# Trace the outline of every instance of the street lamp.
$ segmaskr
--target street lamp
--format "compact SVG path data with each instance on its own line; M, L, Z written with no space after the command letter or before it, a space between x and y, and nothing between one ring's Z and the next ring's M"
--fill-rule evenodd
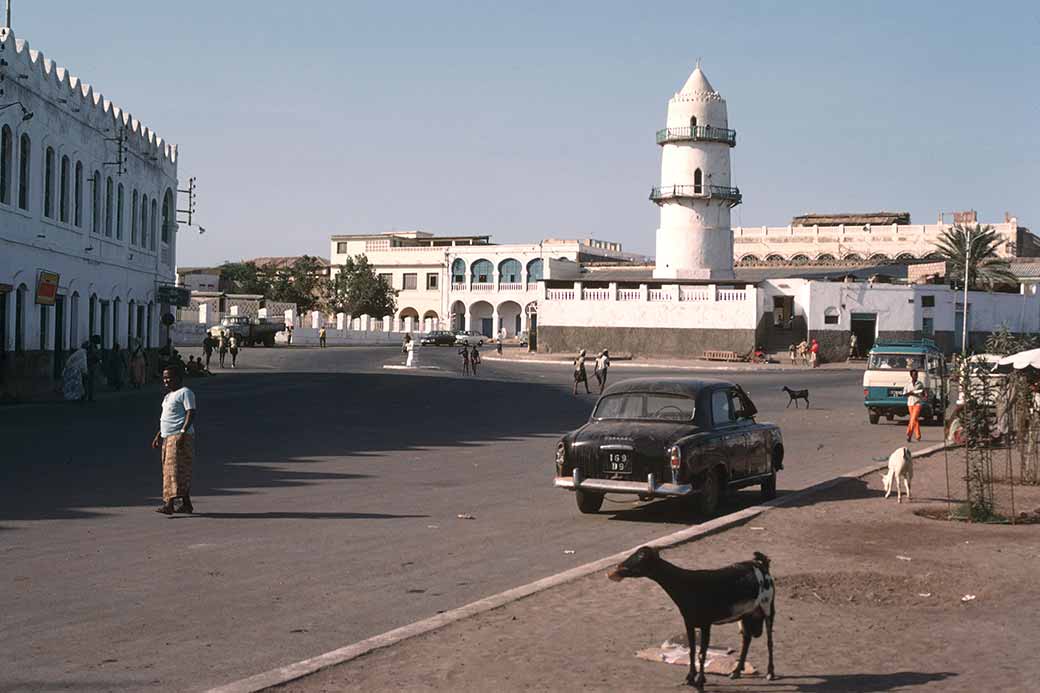
M0 111L9 108L13 106L19 106L22 112L22 121L27 121L33 118L34 113L26 108L20 101L16 101L11 103L0 106Z

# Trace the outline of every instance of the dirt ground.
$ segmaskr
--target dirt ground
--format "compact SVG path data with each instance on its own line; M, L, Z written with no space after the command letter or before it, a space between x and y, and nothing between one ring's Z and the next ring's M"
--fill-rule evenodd
M894 496L884 500L879 475L849 480L805 500L801 505L773 510L738 527L665 551L664 558L686 567L708 568L748 559L756 549L769 555L777 582L776 668L779 679L768 683L759 673L736 681L709 673L707 690L771 692L864 691L1036 691L1040 677L1040 594L1036 578L1040 564L1040 525L977 525L928 519L913 511L945 504L946 477L942 454L915 460L914 502L898 505ZM685 667L638 660L633 654L682 631L680 615L660 588L648 580L608 581L604 575L593 575L302 679L279 689L292 692L409 690L494 691L544 690L559 691L673 691L684 681ZM712 647L740 647L736 624L713 628ZM765 668L765 637L753 641L748 661L761 673ZM1022 511L1040 507L1038 489L1026 489L1020 498ZM962 484L951 467L951 484Z

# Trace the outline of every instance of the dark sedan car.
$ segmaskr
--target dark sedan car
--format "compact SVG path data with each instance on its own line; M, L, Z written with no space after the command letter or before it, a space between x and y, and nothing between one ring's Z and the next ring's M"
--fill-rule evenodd
M454 333L449 331L431 331L421 337L420 344L424 346L430 345L435 346L454 346L456 342L456 337Z
M728 381L684 378L638 378L619 382L609 387L599 399L587 424L568 434L557 444L555 486L574 491L580 512L593 513L600 509L605 493L634 494L641 498L668 497L688 498L699 513L713 515L727 490L759 484L763 498L775 497L777 471L783 468L783 441L778 425L755 422L756 408L741 387Z

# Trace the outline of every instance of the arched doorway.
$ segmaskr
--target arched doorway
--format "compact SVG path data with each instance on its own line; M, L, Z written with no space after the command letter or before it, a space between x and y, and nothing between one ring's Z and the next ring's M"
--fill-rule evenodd
M489 339L494 333L494 323L493 318L494 310L491 304L485 301L478 301L469 306L469 319L470 329L479 332Z
M404 331L411 331L419 329L419 315L417 310L411 307L406 307L399 312L399 316L401 323L401 329ZM411 319L409 324L408 318Z
M429 310L423 314L423 331L428 332L439 329L439 317L437 311Z
M466 315L467 313L465 304L461 301L456 301L452 303L450 310L450 329L454 331L458 331L466 329Z
M512 301L505 301L498 306L499 329L505 328L507 337L514 337L522 331L521 322L522 309L519 303Z
M451 270L451 282L455 285L464 285L466 281L465 272L466 274L466 264L464 260L460 258L456 258L452 263Z

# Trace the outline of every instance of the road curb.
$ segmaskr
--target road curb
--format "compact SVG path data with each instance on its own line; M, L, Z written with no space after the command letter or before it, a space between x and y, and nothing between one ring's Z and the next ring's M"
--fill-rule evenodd
M330 667L346 663L369 653L436 630L471 617L496 609L546 590L609 568L628 557L637 547L633 548L497 594L329 652L210 689L209 693L253 693L296 680ZM848 480L863 477L884 467L879 463L873 463L780 497L641 544L662 548L671 548L733 527L772 509L789 505ZM945 448L945 444L941 443L922 449L914 454L919 457L932 454Z
M622 368L667 369L674 370L697 371L748 372L764 373L777 372L836 372L862 371L862 368L848 367L841 367L819 368L780 366L773 368L766 367L762 368L735 366L696 366L644 363L634 363L627 361L612 361L610 365L611 369ZM482 356L482 360L486 362L549 365L571 365L570 361L545 359L513 359L490 356Z

